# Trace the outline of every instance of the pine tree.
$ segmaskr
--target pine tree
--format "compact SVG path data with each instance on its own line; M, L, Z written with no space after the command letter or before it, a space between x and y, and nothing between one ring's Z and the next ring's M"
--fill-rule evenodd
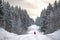
M4 11L2 12L4 12L5 24L5 29L10 32L11 32L12 25L11 24L11 17L10 6L9 2L5 3L3 4L5 4L4 7Z
M57 1L55 1L54 6L54 10L58 9L57 8Z
M2 0L0 0L0 27L3 27L4 25L3 15L4 15L2 10L3 10L2 4Z
M0 0L0 16L2 16L2 0Z
M47 10L52 10L52 6L49 2L49 7L48 5Z

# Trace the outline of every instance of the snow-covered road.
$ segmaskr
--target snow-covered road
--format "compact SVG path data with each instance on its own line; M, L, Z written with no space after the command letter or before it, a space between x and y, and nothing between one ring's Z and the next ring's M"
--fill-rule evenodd
M10 33L5 30L3 28L0 28L0 40L60 40L60 30L55 31L57 31L51 34L43 35L42 33L39 33L39 31L35 30L39 28L36 28L36 25L32 25L31 27L29 27L27 32L28 34L24 34L24 35L17 35L18 34ZM33 32L35 31L38 33L35 36ZM35 28L33 27L32 26L35 26ZM32 27L32 28L31 27ZM33 29L32 28L33 28Z
M29 34L27 35L23 35L21 39L19 40L54 40L45 35L39 35L41 34L35 35Z

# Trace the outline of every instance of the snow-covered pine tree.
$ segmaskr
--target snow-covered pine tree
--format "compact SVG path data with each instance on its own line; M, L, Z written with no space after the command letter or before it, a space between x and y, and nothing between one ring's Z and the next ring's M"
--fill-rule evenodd
M2 0L0 0L0 27L3 27L4 25L3 14L4 16L2 9L3 11Z

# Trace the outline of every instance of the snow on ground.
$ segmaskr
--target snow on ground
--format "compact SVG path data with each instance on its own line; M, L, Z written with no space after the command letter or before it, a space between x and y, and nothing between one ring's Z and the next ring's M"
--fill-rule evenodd
M0 40L19 40L17 39L21 37L16 34L7 32L7 31L2 28L0 28Z
M47 37L48 35L51 39L52 38L56 40L60 40L60 29L51 34L47 34Z
M53 40L45 35L43 35L37 34L39 35L27 34L29 35L25 35L19 40Z
M3 28L0 28L0 40L60 40L60 30L57 30L57 31L51 34L43 35L42 33L39 33L38 29L39 29L39 27L36 29L36 25L33 25L28 28L28 32L27 32L28 34L24 34L24 35L18 35L13 33L10 33L3 29ZM35 31L38 32L35 36L34 33L31 33ZM34 26L35 26L35 29ZM31 28L31 27L33 27Z

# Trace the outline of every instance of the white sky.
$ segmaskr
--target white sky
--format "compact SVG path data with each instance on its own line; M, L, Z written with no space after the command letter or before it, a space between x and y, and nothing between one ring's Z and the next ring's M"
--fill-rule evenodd
M55 0L6 0L4 1L9 1L10 4L14 6L19 5L17 6L21 6L21 8L26 9L30 17L34 19L38 16L40 16L40 14L42 10L42 9L46 8L49 3L53 4Z

